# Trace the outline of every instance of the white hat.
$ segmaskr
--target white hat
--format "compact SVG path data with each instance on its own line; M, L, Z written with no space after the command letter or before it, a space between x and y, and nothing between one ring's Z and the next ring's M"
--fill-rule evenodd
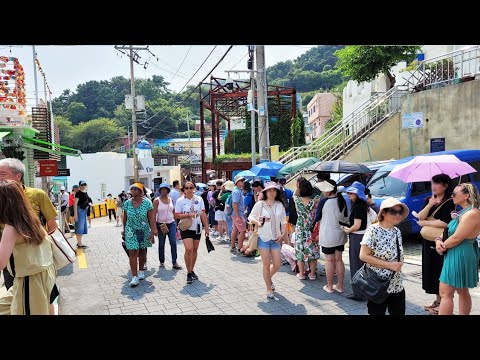
M398 205L402 207L403 209L402 217L402 221L407 217L409 213L409 209L405 204L401 203L398 199L390 197L382 201L380 208L380 212L385 209L392 208Z
M278 185L274 182L270 181L272 182L268 182L265 184L265 188L261 191L264 192L265 192L271 189L276 189L278 192Z
M235 184L231 181L226 181L224 184L224 188L229 191L233 191L235 186Z
M65 187L63 186L61 186L60 189L60 191L65 191Z
M240 175L236 175L234 179L234 183L236 186L237 182L242 181L246 180L245 179L244 177Z
M334 185L330 183L327 181L320 181L316 183L315 182L315 187L321 191L322 192L330 192L334 190Z

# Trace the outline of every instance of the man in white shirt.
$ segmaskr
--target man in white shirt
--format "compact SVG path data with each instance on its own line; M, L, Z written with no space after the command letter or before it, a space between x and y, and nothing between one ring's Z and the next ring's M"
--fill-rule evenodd
M173 182L171 191L169 195L172 200L174 206L176 205L176 201L180 198L180 194L179 190L180 188L180 184L178 180L174 180Z

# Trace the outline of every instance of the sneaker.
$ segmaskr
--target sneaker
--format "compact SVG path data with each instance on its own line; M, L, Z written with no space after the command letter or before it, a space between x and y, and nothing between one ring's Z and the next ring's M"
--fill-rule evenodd
M143 280L145 279L145 275L144 271L138 271L138 278L139 280Z
M267 299L268 299L272 300L276 298L275 297L273 293L274 292L270 293L267 293Z
M213 237L217 237L221 235L216 231L215 230L212 234Z
M160 263L160 268L164 268L165 267L164 263Z
M198 277L192 270L191 275L193 280L198 280Z
M236 253L237 251L237 249L235 248L230 248L230 253Z
M146 262L143 268L143 271L146 271L148 268Z
M139 284L139 280L137 276L133 276L131 281L130 283L130 287L134 287L138 285Z
M88 228L91 228L91 224L88 224Z
M188 274L187 275L187 284L192 284L193 282L192 274L190 273Z

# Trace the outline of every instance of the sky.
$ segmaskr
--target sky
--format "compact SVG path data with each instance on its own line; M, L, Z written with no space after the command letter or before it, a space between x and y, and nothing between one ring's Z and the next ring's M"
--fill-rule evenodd
M74 90L78 84L91 80L107 80L115 76L123 75L128 78L130 77L129 59L126 55L122 55L111 46L99 45L88 45L84 46L36 46L37 57L45 73L48 85L53 93L52 97L57 97L66 89ZM162 75L170 84L169 89L177 91L181 90L210 52L215 45L176 45L172 46L158 45L151 45L150 49L159 59L158 61L146 51L141 51L141 64L145 59L149 64L145 70L141 65L135 65L135 77L148 78L154 75ZM33 51L30 45L18 46L0 45L0 56L12 56L17 57L24 68L26 75L27 108L35 104L35 92L33 66ZM278 62L296 58L313 46L309 45L266 45L265 50L266 65L271 66ZM213 74L218 77L226 77L225 70L234 69L247 69L247 45L235 45ZM208 73L227 50L228 45L218 45L204 65L188 84L196 84ZM44 98L43 77L37 72L39 95L40 99Z

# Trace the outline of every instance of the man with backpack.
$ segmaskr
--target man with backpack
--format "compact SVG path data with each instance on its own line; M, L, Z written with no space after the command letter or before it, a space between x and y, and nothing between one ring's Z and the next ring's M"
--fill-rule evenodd
M245 237L246 229L246 220L244 216L245 208L244 202L243 187L245 182L245 178L243 176L237 175L234 179L235 188L234 189L231 196L232 206L233 209L232 218L233 229L231 235L231 247L230 252L233 253L237 252L235 245L235 237L238 241L238 247L240 250L243 246L243 242Z

